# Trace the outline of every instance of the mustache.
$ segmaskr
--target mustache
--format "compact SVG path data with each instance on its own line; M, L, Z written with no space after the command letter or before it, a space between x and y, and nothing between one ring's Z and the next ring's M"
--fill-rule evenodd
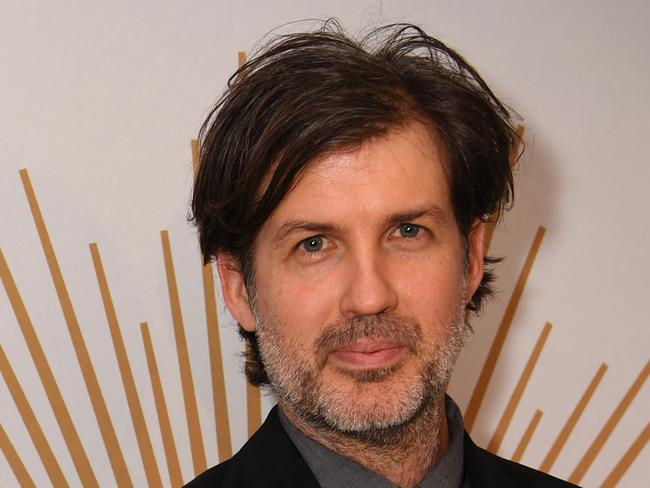
M382 313L377 315L367 316L358 316L351 319L334 323L323 330L319 335L314 345L318 366L323 367L329 354L335 350L353 343L362 338L389 340L407 348L416 353L423 337L420 325L416 321L394 314Z

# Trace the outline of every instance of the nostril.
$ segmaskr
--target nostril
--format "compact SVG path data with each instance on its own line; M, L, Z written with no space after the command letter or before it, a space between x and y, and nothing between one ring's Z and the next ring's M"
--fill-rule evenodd
M384 273L380 273L374 266L373 268L357 269L351 278L347 289L342 297L342 311L347 314L362 315L373 315L388 311L395 307L397 303L397 295L390 281Z

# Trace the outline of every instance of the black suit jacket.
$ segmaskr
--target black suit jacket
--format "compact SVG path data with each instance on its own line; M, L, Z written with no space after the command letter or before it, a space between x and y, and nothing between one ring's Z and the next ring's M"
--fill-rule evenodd
M260 428L234 457L208 470L187 485L186 488L211 488L215 487L232 488L319 488L319 484L299 452L286 433L281 424L275 407ZM575 486L561 480L524 466L498 457L476 446L465 433L464 446L464 467L470 479L472 488L567 488Z

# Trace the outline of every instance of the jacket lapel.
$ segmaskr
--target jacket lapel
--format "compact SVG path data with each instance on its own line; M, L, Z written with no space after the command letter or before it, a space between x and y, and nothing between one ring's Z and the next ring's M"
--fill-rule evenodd
M512 477L513 473L504 469L503 460L479 447L475 445L467 433L465 431L464 444L464 469L469 477L471 488L491 488L495 487L504 488L521 488L527 486L530 481L527 476L518 477Z
M464 465L472 488L491 488L495 487L504 488L579 488L572 484L536 470L499 457L475 445L467 433L465 433L464 444Z
M238 487L247 486L263 488L319 488L319 484L280 423L276 406L271 411L262 426L230 461L230 468L224 480L223 487Z

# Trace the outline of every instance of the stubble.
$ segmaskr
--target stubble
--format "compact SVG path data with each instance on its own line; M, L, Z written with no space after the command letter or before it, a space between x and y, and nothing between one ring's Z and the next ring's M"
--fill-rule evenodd
M311 354L305 354L305 345L290 340L281 334L282 325L263 319L256 307L252 307L257 324L257 339L261 355L272 389L282 405L304 425L324 439L337 443L348 441L364 444L376 448L390 448L411 443L426 444L435 451L437 447L437 434L440 424L444 393L457 357L462 347L467 330L464 305L440 325L448 331L444 341L437 344L425 344L421 326L416 322L392 313L356 317L350 320L334 323L323 329L313 344ZM324 382L322 377L330 353L363 338L390 340L405 347L408 353L399 361L389 367L360 370L333 367L336 373L348 378L353 384L352 388L341 389ZM419 358L422 365L412 377L402 375L403 362L412 357Z

